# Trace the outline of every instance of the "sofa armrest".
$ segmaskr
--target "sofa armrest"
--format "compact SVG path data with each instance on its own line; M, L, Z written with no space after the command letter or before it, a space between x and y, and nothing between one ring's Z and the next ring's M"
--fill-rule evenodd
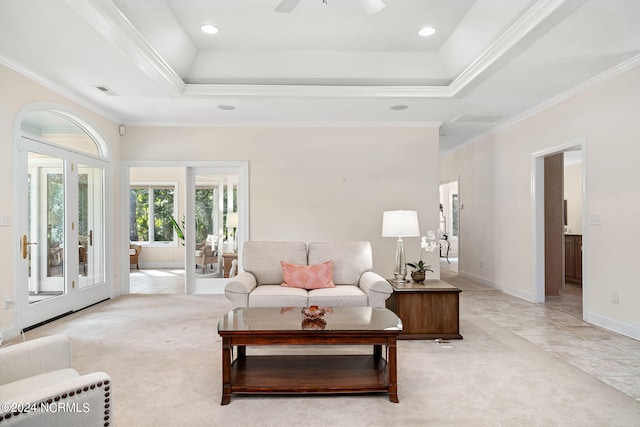
M22 413L14 411L10 418L6 418L7 412L0 410L0 419L5 418L2 423L7 422L7 426L91 426L113 425L113 407L111 378L105 372L96 372L49 385L19 396L5 404L6 408L22 409Z
M359 282L359 287L368 295L368 305L372 307L385 307L385 302L393 292L391 285L380 275L374 272L368 271L363 273Z
M231 301L233 308L240 307L247 307L250 292L258 285L255 277L252 273L246 272L241 272L235 276L232 280L227 283L225 287L225 296Z
M68 337L60 335L53 335L9 346L0 350L0 385L10 383L18 380L48 372L71 367L71 347Z

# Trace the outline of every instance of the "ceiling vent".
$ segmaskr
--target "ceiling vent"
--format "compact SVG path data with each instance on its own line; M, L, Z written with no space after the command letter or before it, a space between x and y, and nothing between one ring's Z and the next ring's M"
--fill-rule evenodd
M95 86L95 88L96 88L103 93L110 96L119 96L118 94L106 86L103 85Z
M452 123L470 123L468 124L477 123L496 123L503 120L507 115L480 115L462 114L452 120Z

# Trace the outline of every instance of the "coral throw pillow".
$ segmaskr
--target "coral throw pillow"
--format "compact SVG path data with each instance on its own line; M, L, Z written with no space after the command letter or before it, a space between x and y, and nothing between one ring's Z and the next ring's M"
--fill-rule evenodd
M290 264L281 260L281 265L283 269L284 282L281 286L308 289L330 288L335 287L332 279L333 271L333 261L329 260L320 264L312 265L302 265Z

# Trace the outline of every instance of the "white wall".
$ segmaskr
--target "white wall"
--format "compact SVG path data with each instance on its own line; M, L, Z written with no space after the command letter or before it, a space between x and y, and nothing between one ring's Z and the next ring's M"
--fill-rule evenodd
M533 153L551 149L581 138L586 138L587 160L583 167L586 174L588 214L600 216L602 225L587 225L584 244L588 251L585 264L587 320L640 339L640 290L636 266L640 250L632 237L639 234L640 193L637 187L640 180L640 146L637 142L640 138L640 68L636 67L499 132L489 135L448 154L441 159L440 182L448 182L460 175L461 221L460 271L513 294L532 300L535 293L533 280L532 203L531 193ZM619 305L610 302L613 290L619 294Z
M5 67L0 66L0 91L3 95L0 105L0 198L3 202L0 214L8 217L10 225L0 227L0 269L4 274L0 287L0 296L14 298L14 268L18 247L13 227L14 199L14 125L20 109L32 102L58 103L75 110L103 136L109 145L113 159L114 180L111 186L114 203L106 213L113 221L113 244L110 248L113 262L124 259L119 250L128 243L128 236L121 236L120 206L124 196L120 194L120 160L165 161L248 160L250 180L250 227L252 240L338 241L359 239L372 241L374 256L374 269L387 277L392 274L396 239L381 238L382 211L401 209L417 209L422 230L436 229L438 222L438 130L434 128L194 128L127 127L126 137L118 135L118 124L87 109ZM404 239L408 260L417 259L420 252L419 241L418 237ZM15 320L13 310L0 310L0 330L10 328ZM121 285L117 267L109 270L114 294L119 294ZM430 254L435 268L434 279L439 277L437 254Z
M10 69L0 65L0 92L1 96L0 109L0 201L0 215L8 217L9 226L0 226L0 269L2 276L0 283L0 298L16 298L14 289L16 278L15 269L19 248L17 231L15 230L16 222L14 217L18 196L15 192L15 184L14 154L15 142L14 127L20 111L27 105L35 102L61 105L78 113L80 117L93 126L96 131L105 139L111 152L114 171L119 171L119 137L117 124L96 114L60 95L22 76ZM114 174L113 193L113 205L107 207L107 217L111 218L115 230L120 230L120 219L116 213L120 210L119 177ZM14 324L14 311L0 308L0 331L7 329ZM112 285L115 292L120 288L120 279L116 269L111 274ZM119 236L112 231L114 247L120 246Z
M396 239L381 238L382 213L386 210L405 209L418 210L422 233L438 225L438 130L433 128L171 128L128 127L122 146L122 160L169 161L249 160L249 213L251 240L339 241L352 240L371 240L374 256L374 270L388 277L392 274ZM405 245L408 260L418 259L420 251L419 238L406 238ZM436 267L433 277L439 277L437 253L428 261Z
M566 230L567 234L582 234L583 221L582 214L583 209L582 178L582 163L567 165L564 168L564 197L567 202L567 221Z

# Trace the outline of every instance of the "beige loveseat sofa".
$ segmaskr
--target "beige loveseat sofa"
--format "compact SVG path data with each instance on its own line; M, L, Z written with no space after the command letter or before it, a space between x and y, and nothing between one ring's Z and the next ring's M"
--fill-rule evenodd
M241 262L243 271L233 278L225 287L225 295L231 302L234 308L251 306L260 307L304 307L313 305L324 306L361 306L384 307L386 299L391 295L392 289L388 282L380 275L372 272L372 251L370 243L365 241L317 243L287 242L248 241L244 243ZM281 261L291 264L304 265L314 265L333 260L333 282L335 287L308 290L294 287L280 286L284 281L283 269Z
M0 426L84 427L113 425L111 379L105 372L95 372L81 375L71 367L71 349L69 340L66 336L54 335L8 346L0 349L0 402L3 406L0 410Z

